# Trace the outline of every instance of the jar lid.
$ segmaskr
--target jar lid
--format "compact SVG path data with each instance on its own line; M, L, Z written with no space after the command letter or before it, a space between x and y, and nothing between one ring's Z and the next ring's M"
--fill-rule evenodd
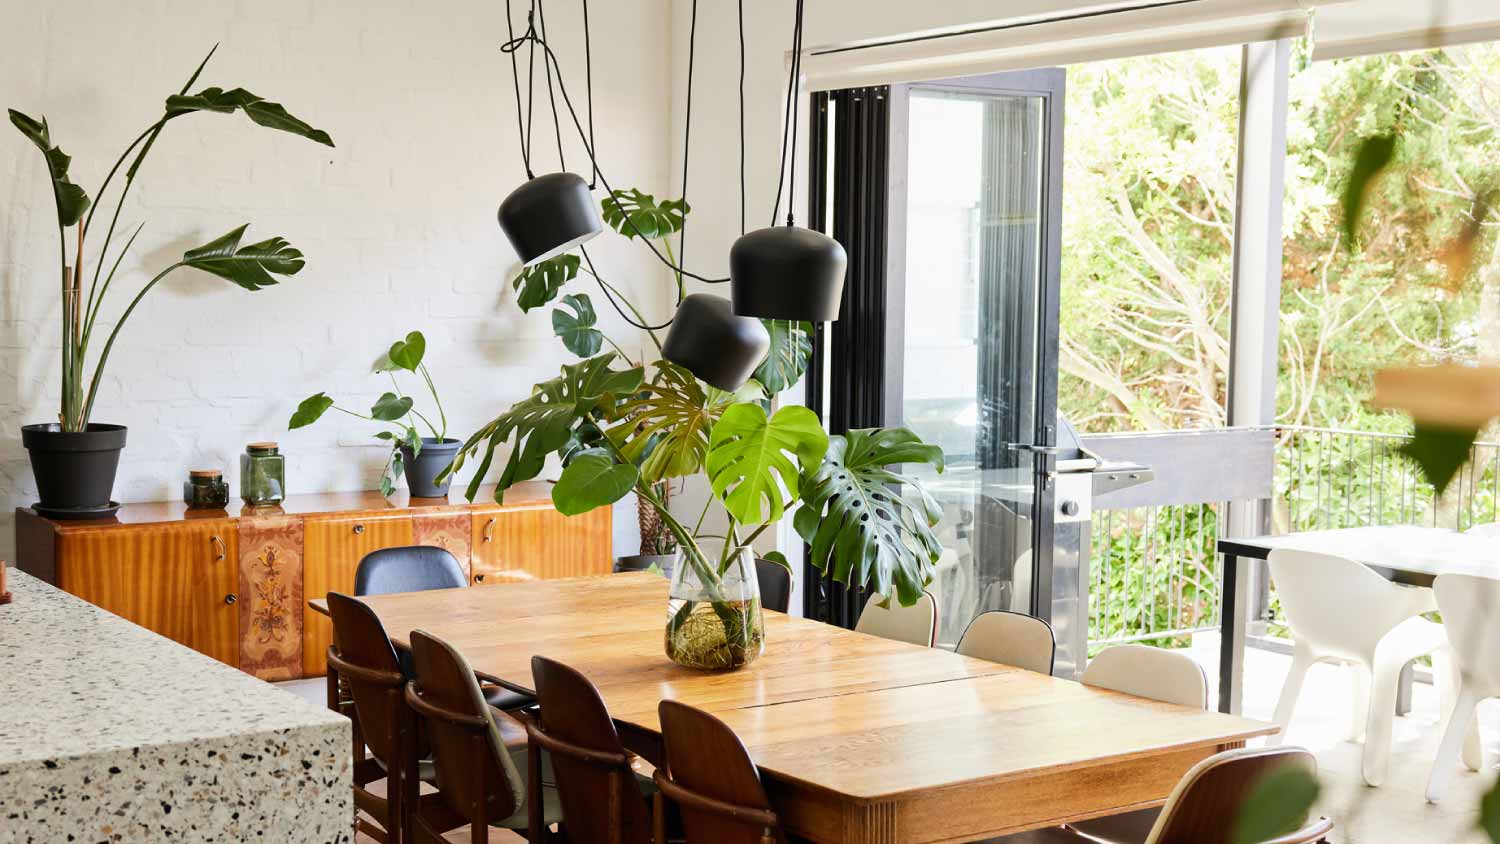
M195 469L190 471L190 477L195 478L202 478L217 479L222 476L221 470L215 469Z
M278 448L277 442L256 442L247 445L247 451L258 453L275 452Z

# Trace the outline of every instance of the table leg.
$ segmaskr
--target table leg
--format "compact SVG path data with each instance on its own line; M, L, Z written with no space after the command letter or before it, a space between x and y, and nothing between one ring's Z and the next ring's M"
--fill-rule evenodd
M1246 640L1249 582L1249 566L1241 566L1239 557L1226 553L1223 558L1221 613L1221 647L1219 673L1219 711L1238 715L1242 708L1243 691L1242 686Z
M1412 707L1412 696L1415 673L1415 662L1408 662L1402 669L1399 676L1395 712L1396 716L1404 716L1410 714Z

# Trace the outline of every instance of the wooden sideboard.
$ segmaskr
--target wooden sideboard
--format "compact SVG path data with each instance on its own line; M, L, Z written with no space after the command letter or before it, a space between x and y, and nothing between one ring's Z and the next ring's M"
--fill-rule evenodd
M293 496L276 508L231 507L228 511L190 511L180 501L127 504L108 520L54 521L23 508L16 510L19 568L105 609L218 660L270 681L325 674L331 627L327 618L307 609L307 600L334 591L353 592L355 568L364 555L381 548L415 544L443 546L457 557L472 585L609 573L612 563L611 510L607 507L569 518L552 508L549 485L532 481L509 489L503 505L493 503L493 488L484 488L472 505L455 494L449 500L384 498L375 493L335 493Z

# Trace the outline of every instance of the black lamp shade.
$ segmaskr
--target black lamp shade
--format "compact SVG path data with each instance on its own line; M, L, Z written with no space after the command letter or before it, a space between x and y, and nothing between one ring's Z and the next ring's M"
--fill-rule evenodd
M759 229L736 239L730 251L730 273L734 313L742 316L820 322L835 321L838 317L847 261L845 249L832 238L805 228L789 226Z
M600 234L604 227L586 182L575 173L561 172L534 177L511 192L500 205L498 212L499 225L525 266L530 266L562 253Z
M736 390L746 382L764 359L770 347L770 336L760 320L735 315L728 300L709 294L693 294L685 297L679 306L662 347L663 356L669 361L687 369L700 379L718 388L728 391Z

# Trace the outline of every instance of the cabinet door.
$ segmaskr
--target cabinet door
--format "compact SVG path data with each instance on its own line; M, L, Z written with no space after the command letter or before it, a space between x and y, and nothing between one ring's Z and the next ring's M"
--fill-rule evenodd
M577 516L564 516L549 505L477 510L472 517L472 582L477 585L544 579L550 579L609 573L613 564L611 508L605 506Z
M308 517L303 524L303 589L304 595L303 670L306 677L326 674L326 652L331 640L331 624L328 618L306 607L306 600L325 597L330 590L353 594L356 567L365 555L379 549L412 544L413 531L411 515L371 516Z
M228 519L186 523L61 532L58 538L58 585L64 590L135 623L227 664L238 665L238 561L236 528Z

